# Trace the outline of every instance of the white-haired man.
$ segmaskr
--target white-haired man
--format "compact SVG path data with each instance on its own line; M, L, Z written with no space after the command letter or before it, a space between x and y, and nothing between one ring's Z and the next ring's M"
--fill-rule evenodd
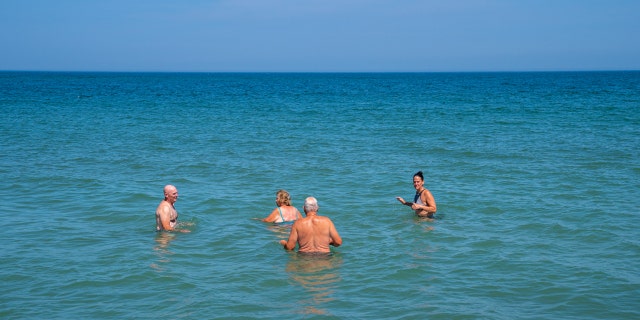
M333 223L328 217L320 216L318 214L319 207L317 201L314 197L309 197L305 199L304 206L305 217L301 219L296 220L292 227L288 241L282 240L279 242L287 250L293 250L298 243L299 247L298 252L305 253L330 253L330 245L337 247L342 244L342 240Z

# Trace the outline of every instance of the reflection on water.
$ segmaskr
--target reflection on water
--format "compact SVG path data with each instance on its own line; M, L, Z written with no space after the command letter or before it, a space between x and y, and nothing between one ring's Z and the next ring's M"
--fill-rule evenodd
M415 216L413 222L414 220L414 224L419 225L424 225L424 226L423 229L424 231L429 232L434 230L434 227L431 225L425 225L423 224L426 223L431 223L429 224L436 222L436 218L438 220L443 218L443 216L438 216L433 218L425 217L421 217Z
M152 263L150 266L158 271L162 271L164 270L160 265L171 261L169 256L173 254L169 249L170 242L174 240L177 235L176 233L168 232L156 232L155 240L156 244L153 249L158 259L157 263Z
M176 224L175 229L178 232L188 233L193 231L192 230L196 225L197 224L193 221L180 221Z
M268 226L268 229L273 232L276 233L278 240L282 239L287 240L291 231L292 223L283 223L281 224L272 224Z
M302 308L301 313L306 314L314 314L325 315L329 314L322 306L334 299L332 295L337 287L338 282L341 280L339 273L339 268L342 263L342 258L339 253L327 254L305 254L295 253L290 255L286 270L292 280L303 288L307 294L303 298L299 303Z

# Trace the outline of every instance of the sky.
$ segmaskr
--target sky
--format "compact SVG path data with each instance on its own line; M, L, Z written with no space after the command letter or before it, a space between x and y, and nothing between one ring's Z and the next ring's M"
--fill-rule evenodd
M443 72L522 71L640 70L640 1L632 0L172 0L0 0L0 70L60 71L239 72Z

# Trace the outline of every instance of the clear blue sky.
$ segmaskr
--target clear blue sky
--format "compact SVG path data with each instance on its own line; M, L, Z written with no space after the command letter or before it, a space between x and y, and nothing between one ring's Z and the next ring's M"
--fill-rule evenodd
M0 70L128 71L247 72L355 72L506 71L591 70L640 70L640 0L322 0L0 0Z

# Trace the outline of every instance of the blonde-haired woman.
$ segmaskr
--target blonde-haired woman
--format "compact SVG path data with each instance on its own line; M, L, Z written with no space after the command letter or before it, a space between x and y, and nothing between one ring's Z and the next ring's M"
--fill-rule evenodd
M292 221L302 218L302 216L298 209L291 205L291 198L289 193L285 190L278 190L276 193L276 203L277 207L272 211L272 213L261 221L275 223L280 223Z

